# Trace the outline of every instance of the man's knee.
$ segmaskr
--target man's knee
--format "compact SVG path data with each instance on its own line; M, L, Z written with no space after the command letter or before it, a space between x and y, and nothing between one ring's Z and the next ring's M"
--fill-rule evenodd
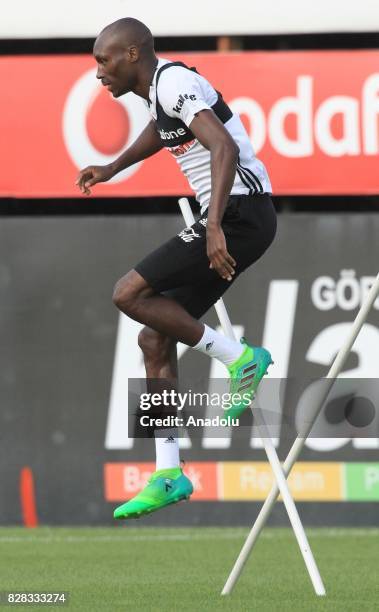
M128 307L133 296L133 286L129 279L129 272L128 274L119 279L115 285L112 298L113 302L117 308L124 311L125 308Z
M147 292L151 291L144 280L135 270L132 270L118 280L114 288L113 297L113 302L119 310L131 316L132 316L137 304L139 298L144 296Z
M145 359L157 360L158 359L164 361L169 359L176 345L176 341L146 326L140 331L138 338L138 343L144 355Z

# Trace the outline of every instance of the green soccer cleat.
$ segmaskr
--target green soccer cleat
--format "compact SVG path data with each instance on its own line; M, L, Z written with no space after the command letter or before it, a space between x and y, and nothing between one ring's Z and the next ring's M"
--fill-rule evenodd
M121 519L138 518L143 515L151 513L167 506L183 500L188 500L193 492L193 487L191 482L187 476L183 474L182 470L179 468L163 469L153 473L144 489L129 501L115 509L114 514L114 519Z
M228 366L231 380L230 383L230 393L242 395L243 399L235 403L231 407L224 411L224 417L239 418L249 405L254 398L254 395L262 378L267 373L268 367L273 363L270 352L262 347L255 347L248 344L244 338L241 338L240 342L245 345L245 349L241 356L232 364Z

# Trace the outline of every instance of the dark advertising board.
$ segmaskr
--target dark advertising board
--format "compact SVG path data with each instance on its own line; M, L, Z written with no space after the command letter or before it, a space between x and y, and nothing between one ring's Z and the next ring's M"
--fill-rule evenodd
M104 218L3 218L0 223L0 325L1 343L0 366L0 523L19 524L23 521L20 485L21 469L29 467L34 478L36 513L41 524L112 524L112 507L136 493L154 468L154 442L128 436L128 378L142 378L144 370L137 339L140 326L117 312L111 300L114 283L145 254L182 229L183 223L179 216L135 216ZM236 333L271 349L276 364L270 370L270 379L281 379L284 396L290 392L285 382L297 377L310 380L325 376L348 331L361 303L377 272L379 219L369 215L280 215L277 239L263 259L240 278L224 297ZM244 426L239 435L227 429L223 437L206 429L182 440L182 458L195 486L194 500L149 517L147 524L228 524L238 516L241 524L251 524L273 481L261 441L251 427ZM348 431L340 420L326 437L310 436L291 478L291 489L306 524L378 524L379 472L377 422L375 413L370 431L361 437L358 430ZM376 379L379 360L378 300L374 305L344 369L343 377ZM212 382L223 376L219 364L179 345L180 371L185 378L204 377ZM291 442L279 429L274 439L280 458L284 459ZM287 522L281 503L273 512L273 525ZM208 325L218 325L214 311L207 314Z

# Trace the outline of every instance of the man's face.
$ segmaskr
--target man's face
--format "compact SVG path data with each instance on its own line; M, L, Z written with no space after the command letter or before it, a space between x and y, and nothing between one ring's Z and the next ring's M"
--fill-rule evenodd
M115 42L104 40L104 37L100 36L95 42L93 54L97 62L97 72L96 76L102 83L112 94L116 98L132 90L136 80L135 76L136 68L133 57L128 49L123 47Z

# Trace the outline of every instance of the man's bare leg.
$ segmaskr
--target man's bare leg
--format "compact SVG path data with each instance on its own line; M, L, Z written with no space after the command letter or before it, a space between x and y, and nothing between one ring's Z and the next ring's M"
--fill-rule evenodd
M201 323L189 314L182 305L170 298L156 293L136 270L132 270L118 281L115 287L113 298L115 305L123 312L131 318L141 323L165 337L182 342L195 349L219 360L227 366L234 363L241 355L244 349L239 342L229 339L222 334ZM155 358L151 356L150 363L153 364ZM157 348L151 347L152 352L157 352Z

